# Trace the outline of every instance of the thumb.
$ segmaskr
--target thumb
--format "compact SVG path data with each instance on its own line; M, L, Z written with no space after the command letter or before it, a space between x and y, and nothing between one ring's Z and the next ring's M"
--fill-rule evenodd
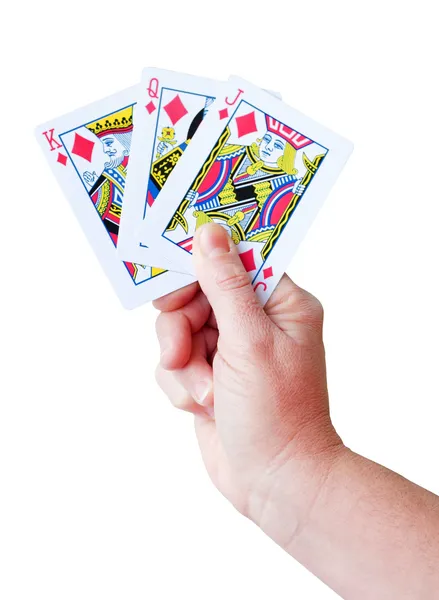
M193 252L196 272L199 283L213 310L217 321L219 332L229 339L251 342L264 329L263 324L267 325L268 319L252 287L250 278L241 261L236 246L222 226L214 223L207 223L197 230L194 240Z

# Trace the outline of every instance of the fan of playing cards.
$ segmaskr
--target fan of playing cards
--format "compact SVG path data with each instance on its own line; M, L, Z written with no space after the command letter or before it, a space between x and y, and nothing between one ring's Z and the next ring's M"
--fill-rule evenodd
M125 308L133 308L195 281L191 257L193 236L197 228L208 222L220 223L227 230L238 250L258 297L264 304L274 289L351 152L351 143L285 104L272 92L267 92L234 75L224 82L153 68L146 68L140 84L37 128L37 137L57 178L115 290Z

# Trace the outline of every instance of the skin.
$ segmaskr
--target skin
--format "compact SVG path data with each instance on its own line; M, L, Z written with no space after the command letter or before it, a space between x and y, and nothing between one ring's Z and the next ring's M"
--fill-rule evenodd
M194 260L199 282L157 300L155 305L161 312L156 321L162 356L156 373L159 384L175 406L194 414L196 432L205 465L214 485L239 511L257 524L264 532L344 598L353 600L374 599L439 599L439 498L387 469L360 456L345 446L332 425L329 412L324 348L322 339L323 309L318 300L284 276L264 308L258 302L234 245L221 226L207 223L197 231L194 242Z

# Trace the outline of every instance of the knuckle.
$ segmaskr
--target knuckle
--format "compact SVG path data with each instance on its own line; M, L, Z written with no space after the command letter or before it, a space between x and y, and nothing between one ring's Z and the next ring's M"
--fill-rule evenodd
M221 291L237 291L241 289L244 289L249 286L249 278L246 272L243 272L234 265L228 265L225 267L218 269L216 276L216 284Z
M324 309L322 303L314 296L308 292L307 292L302 302L302 310L305 316L312 324L321 325L323 324L324 316Z
M178 409L186 411L190 411L193 403L192 399L189 395L178 383L173 373L165 371L159 364L155 371L155 378L158 385L163 392L167 397L172 406Z
M162 312L156 317L155 327L158 338L159 337L164 334L168 334L176 331L183 326L186 319L185 315L181 311L177 310L172 312Z
M187 411L191 412L191 408L193 407L193 401L191 397L187 394L182 394L178 396L169 398L173 407L179 410Z
M214 271L213 276L215 283L220 290L228 292L230 291L239 290L250 286L250 279L248 274L244 269L239 259L232 254L225 254L227 255L216 256L213 266Z

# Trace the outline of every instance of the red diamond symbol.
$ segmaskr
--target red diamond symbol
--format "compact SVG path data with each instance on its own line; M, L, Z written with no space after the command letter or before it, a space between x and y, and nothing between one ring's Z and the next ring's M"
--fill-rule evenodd
M222 120L228 117L228 110L229 109L225 108L221 110L220 109L219 114L220 120Z
M95 142L92 141L83 137L76 132L74 142L72 149L72 153L77 155L81 157L91 163L92 152L95 145Z
M251 249L249 250L239 254L239 256L243 264L243 265L247 272L251 271L255 269L256 269L256 264L254 258L254 251L255 250Z
M67 160L67 156L61 153L58 153L57 162L61 163L64 167L66 165L68 158Z
M168 104L163 107L165 111L169 117L173 126L174 125L184 116L189 113L188 112L181 100L178 94Z
M257 131L255 116L255 112L253 110L252 112L242 116L236 117L236 122L238 133L239 138L250 133L253 133Z
M155 105L151 100L145 107L149 114L151 114L156 110L156 106Z
M270 267L263 269L263 275L264 279L265 279L269 278L273 276L273 269L270 265Z

